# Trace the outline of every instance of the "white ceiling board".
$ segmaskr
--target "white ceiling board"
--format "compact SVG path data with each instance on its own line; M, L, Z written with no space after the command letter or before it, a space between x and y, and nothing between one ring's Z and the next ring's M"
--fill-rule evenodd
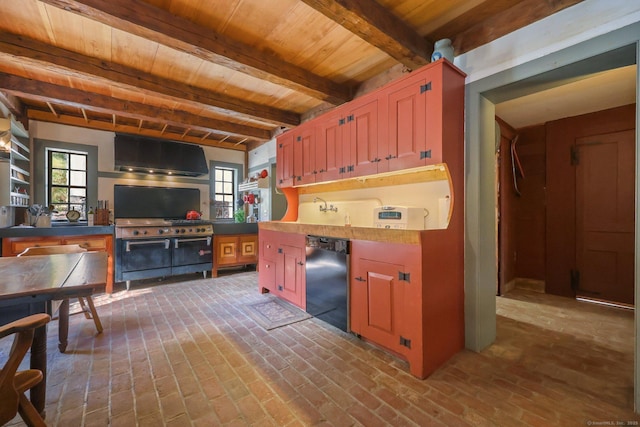
M505 121L515 129L542 124L553 120L585 114L635 103L636 99L636 64L588 76L578 81L500 103L496 105L496 115Z

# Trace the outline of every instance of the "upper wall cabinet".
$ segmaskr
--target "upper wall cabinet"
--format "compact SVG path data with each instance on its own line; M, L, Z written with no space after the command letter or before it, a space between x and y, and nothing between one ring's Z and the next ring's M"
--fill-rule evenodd
M447 159L447 144L463 144L464 112L464 74L447 60L441 60L424 67L380 89L334 109L330 112L305 123L278 137L277 164L280 187L293 186L404 169L458 160Z

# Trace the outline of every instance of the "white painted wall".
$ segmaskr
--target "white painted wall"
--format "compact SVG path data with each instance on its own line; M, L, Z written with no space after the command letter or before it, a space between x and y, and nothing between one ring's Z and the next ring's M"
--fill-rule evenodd
M500 38L488 44L456 57L453 63L467 73L467 84L533 60L623 27L640 21L640 1L618 0L587 0Z
M209 218L210 205L209 182L209 175L204 175L195 179L179 177L142 175L138 174L115 172L114 167L114 141L115 133L106 131L88 129L45 122L31 121L30 126L30 137L34 138L98 146L98 200L108 200L113 208L113 189L115 184L129 185L195 188L200 189L201 209L204 218ZM225 162L244 164L244 153L240 151L204 146L204 152L208 162L213 160Z

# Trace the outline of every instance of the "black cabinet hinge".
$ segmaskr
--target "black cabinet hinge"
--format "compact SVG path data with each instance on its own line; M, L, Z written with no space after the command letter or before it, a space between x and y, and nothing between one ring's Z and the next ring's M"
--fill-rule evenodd
M346 173L345 167L340 167L339 169L339 173L341 174Z
M398 280L403 281L411 282L410 281L410 273L398 272Z
M347 167L347 172L353 172L355 168L354 169L354 165L350 165L348 166Z
M430 91L432 88L431 82L428 83L420 86L420 92L421 94L427 91Z
M281 285L277 285L278 292L279 291L283 291L283 286Z
M284 147L283 146L283 144L281 143L277 146L280 148Z
M411 340L400 336L400 340L399 344L402 346L406 347L410 349L411 347Z
M345 119L343 118L341 119L339 119L339 125L344 125L345 123Z
M297 136L296 141L300 142L302 139L302 137L301 136Z
M282 252L283 254L283 249L282 248L278 248L277 253L281 254Z
M577 166L579 163L579 157L578 148L575 146L571 146L570 151L571 165L573 166Z
M355 121L354 120L354 115L351 115L347 116L347 122Z
M431 150L426 150L428 151L420 151L420 159L431 158Z

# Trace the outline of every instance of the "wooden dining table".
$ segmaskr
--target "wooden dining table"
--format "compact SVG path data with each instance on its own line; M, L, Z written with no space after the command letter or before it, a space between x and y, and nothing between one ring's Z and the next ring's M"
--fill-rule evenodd
M85 252L79 253L32 256L28 257L0 257L0 326L32 314L45 312L51 314L51 300L62 300L58 313L59 319L59 347L62 352L66 349L67 343L69 315L69 297L88 295L104 291L107 279L107 252ZM36 329L31 349L30 366L43 372L43 381L30 390L31 401L43 418L46 396L47 325Z

